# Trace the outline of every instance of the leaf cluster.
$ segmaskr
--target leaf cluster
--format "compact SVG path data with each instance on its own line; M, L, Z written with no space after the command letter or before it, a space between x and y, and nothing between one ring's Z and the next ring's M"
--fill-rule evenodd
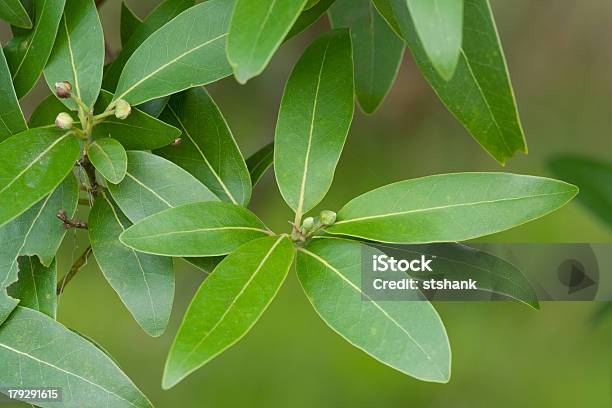
M187 0L165 0L142 20L123 2L121 20L122 50L113 61L105 60L105 39L94 0L4 0L0 5L0 17L13 25L14 36L0 54L0 334L0 384L65 387L64 405L152 406L104 350L56 321L57 294L88 260L93 259L141 328L152 336L160 336L167 327L174 299L173 258L182 258L209 274L192 300L170 350L161 385L168 389L238 341L252 328L274 298L293 266L306 295L321 318L344 339L391 368L425 381L449 381L451 354L446 330L434 307L415 291L415 302L382 302L368 298L360 286L361 260L379 252L367 242L406 244L463 241L508 229L553 212L577 195L574 185L540 177L502 173L444 174L393 183L358 196L336 211L311 212L328 193L354 116L355 99L366 114L377 111L393 83L407 47L424 75L444 104L493 158L502 163L526 146L505 61L488 0L448 0L433 2L410 0L210 0L197 4ZM285 84L273 142L245 160L219 107L203 86L232 75L241 84L262 73L281 44L306 28L327 12L333 29L321 34L304 51ZM285 232L272 232L248 207L254 186L271 166L283 199L296 215ZM90 245L56 288L57 270L55 256L68 228L86 228ZM19 102L43 75L51 90L26 123ZM512 297L536 307L528 290L520 291L522 278L518 273L505 287ZM500 262L488 262L492 274L515 270Z

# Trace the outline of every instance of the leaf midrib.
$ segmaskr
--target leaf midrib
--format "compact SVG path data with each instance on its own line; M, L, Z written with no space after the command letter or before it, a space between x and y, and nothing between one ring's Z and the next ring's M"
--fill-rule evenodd
M146 240L150 239L175 235L184 234L196 233L201 232L210 232L226 230L249 230L262 232L268 234L266 235L271 235L270 231L265 230L260 228L252 227L228 226L222 227L201 228L189 230L173 231L143 236L137 237L129 237L129 240Z
M367 216L337 221L334 225L339 225L366 220L396 216L417 213L427 212L453 208L457 208L475 205L488 204L502 202L515 201L534 198L568 194L574 193L570 190L561 192L540 194L520 197L516 197L493 200L485 200L465 203L440 206L404 211Z

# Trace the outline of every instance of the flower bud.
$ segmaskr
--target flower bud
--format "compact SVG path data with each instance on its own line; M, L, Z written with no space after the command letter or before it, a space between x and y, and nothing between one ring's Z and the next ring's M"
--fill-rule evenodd
M127 118L130 115L131 111L131 105L126 101L122 99L120 99L115 102L115 115L117 118L122 120Z
M62 129L67 130L71 129L73 126L73 119L69 114L65 112L60 112L57 116L55 120L55 124L58 128Z
M326 226L330 226L334 224L336 220L336 213L332 211L326 210L325 210L320 213L320 219L322 224Z
M302 226L303 231L311 231L314 226L314 218L312 217L308 217L304 219Z
M55 83L55 92L58 97L63 99L70 98L72 91L72 85L67 81L62 81L64 82L59 82Z
M176 138L171 144L171 146L178 146L182 144L182 138L178 137L180 138Z

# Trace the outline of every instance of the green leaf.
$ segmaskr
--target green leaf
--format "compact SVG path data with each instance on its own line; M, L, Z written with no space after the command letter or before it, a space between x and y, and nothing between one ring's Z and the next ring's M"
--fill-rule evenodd
M612 226L612 163L577 155L562 155L554 158L549 162L549 166L555 175L576 185L580 188L580 194L577 199L608 225Z
M56 262L54 261L47 267L41 264L39 260L33 256L29 257L25 256L18 259L19 266L18 281L8 288L8 292L11 297L21 300L18 305L42 312L55 320L57 305L56 285L57 277Z
M56 188L70 172L74 166L80 152L79 143L72 133L54 128L36 128L18 134L0 143L0 202L4 203L0 208L0 226L4 224L18 216Z
M0 49L0 142L13 135L21 132L27 130L27 125L16 95L11 79L11 75L3 51Z
M309 10L310 9L319 3L320 0L307 0L306 4L305 4L303 9L305 10Z
M103 406L141 408L153 408L152 404L110 358L98 348L51 318L37 311L25 308L18 307L7 322L0 327L0 356L4 369L0 371L0 383L14 387L27 387L34 383L38 387L57 387L63 389L61 406L83 406L85 400L88 406Z
M4 51L12 74L12 78L18 98L25 96L33 87L42 73L51 53L58 30L64 7L65 0L33 0L34 9L36 14L34 20L34 29L20 31L6 45Z
M133 223L146 217L166 209L189 203L200 201L217 201L218 199L209 189L184 170L163 158L147 152L129 151L127 155L128 161L126 176L122 182L117 185L109 185L109 190L113 198L121 209Z
M123 48L117 58L110 64L105 72L103 82L103 88L111 91L115 90L122 71L125 65L134 52L149 36L171 20L190 7L194 5L194 0L165 0L156 7L134 31L127 42L123 44Z
M280 1L274 0L260 0L256 2L249 0L237 0L231 22L227 43L227 56L238 82L244 84L250 79L262 73L265 68L299 16L307 0Z
M219 80L231 74L231 68L225 57L225 46L230 16L234 4L234 0L210 0L188 9L147 38L132 55L121 73L114 99L123 99L134 105L200 85L204 85Z
M96 100L100 91L105 56L104 35L94 0L66 0L66 4L53 50L44 71L46 81L52 91L55 89L55 82L69 81L72 85L74 94L80 98L86 106L91 106ZM72 98L60 99L70 110L78 110L78 105Z
M355 89L358 101L364 112L373 113L381 104L395 80L403 57L404 49L404 42L396 36L376 10L370 0L338 0L330 9L329 13L333 28L350 27L354 52L355 76Z
M341 154L354 112L352 51L350 33L345 29L338 29L322 35L309 46L295 66L287 82L281 103L275 136L274 167L277 180L282 196L299 218L322 200L331 185L335 169Z
M216 256L230 253L246 242L272 234L252 212L243 207L223 202L210 201L187 204L157 213L144 219L125 231L120 237L122 243L139 251L160 255L182 257Z
M402 37L402 31L396 18L393 10L393 6L392 2L395 0L372 0L373 4L380 14L397 36Z
M29 16L27 12L19 0L0 0L0 19L5 21L14 26L26 29L32 28L32 23Z
M97 198L89 216L89 237L94 255L97 263L105 277L142 328L151 336L159 336L164 332L170 316L174 294L174 274L171 258L163 257L140 253L126 247L119 241L119 235L132 225L127 219L110 201L105 195L101 194Z
M0 323L7 317L9 312L16 306L16 302L6 296L5 288L18 280L18 270L21 265L18 261L19 255L38 256L44 266L50 266L66 233L63 223L57 219L57 215L60 210L65 210L67 217L73 217L77 207L78 193L79 188L75 176L68 176L53 192L31 208L12 221L0 227L0 288Z
M160 118L166 122L174 125L182 131L181 143L176 146L169 146L156 152L185 169L193 175L224 201L245 205L250 199L252 186L246 164L226 121L216 104L203 87L197 87L174 96Z
M371 255L382 253L378 250L350 241L329 238L315 240L305 248L300 248L298 252L296 266L299 279L308 298L319 315L331 328L352 344L381 362L399 371L424 381L447 382L450 377L451 354L448 340L444 326L435 310L418 291L412 292L414 299L403 301L378 301L371 298L361 289L362 262L371 262Z
M121 6L120 27L120 31L121 43L125 46L136 30L140 28L140 27L143 22L130 8L126 1L127 0L123 0Z
M127 118L122 120L112 116L107 118L101 123L95 126L93 134L96 139L111 137L118 140L127 150L152 150L168 145L181 135L180 130L157 119L138 109L132 107L132 112ZM112 100L113 95L106 91L102 90L95 107L96 113L102 113Z
M121 144L117 140L110 138L103 138L96 141L89 146L88 157L93 165L100 173L103 177L111 183L116 184L120 183L125 177L127 169L127 155L125 150Z
M432 176L398 182L373 190L352 200L339 211L336 223L326 230L331 233L363 238L383 242L406 243L448 242L462 241L506 230L551 213L571 200L579 192L575 186L559 181L545 178L504 173L457 173Z
M431 1L413 0L391 0L391 5L403 36L407 40L416 33L418 37L413 38L420 42L428 59L442 78L447 81L453 77L459 59L462 42L464 0L435 0Z
M50 95L43 99L36 108L30 117L29 122L29 127L32 128L54 126L55 119L60 112L65 112L67 107L54 95ZM78 127L79 125L79 119L77 113L69 110L67 113L72 117Z
M336 0L320 0L310 8L306 7L297 20L287 35L285 41L299 34L305 30L317 21L328 9L334 2Z
M488 0L464 0L464 27L463 44L458 65L455 74L451 80L447 82L437 73L429 61L413 30L408 33L406 40L422 73L446 106L468 130L482 147L502 165L517 151L528 152L504 55Z
M293 260L295 249L291 241L286 236L262 238L246 243L224 259L198 289L186 313L172 346L165 366L162 384L163 389L171 388L191 373L237 342L246 335L264 312L275 296L283 283Z
M249 157L246 161L247 166L251 177L251 182L253 186L261 179L268 169L272 166L273 162L274 152L274 143L269 143Z
M138 108L149 115L157 118L163 112L167 105L170 99L170 96L166 96L158 98L149 101L139 105L138 104Z

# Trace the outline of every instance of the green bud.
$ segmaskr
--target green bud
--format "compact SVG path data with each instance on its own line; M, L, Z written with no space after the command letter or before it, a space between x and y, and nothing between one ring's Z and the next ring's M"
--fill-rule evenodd
M314 226L314 218L312 217L306 217L303 222L302 227L304 231L311 231Z
M73 126L73 119L69 114L65 112L60 112L57 116L55 120L55 124L58 128L62 129L67 130L71 129Z
M320 219L323 225L328 226L330 226L334 224L336 220L336 213L332 211L326 210L325 210L320 213Z
M127 118L130 115L131 111L131 105L126 101L122 99L120 99L115 102L115 115L117 118L122 120Z

